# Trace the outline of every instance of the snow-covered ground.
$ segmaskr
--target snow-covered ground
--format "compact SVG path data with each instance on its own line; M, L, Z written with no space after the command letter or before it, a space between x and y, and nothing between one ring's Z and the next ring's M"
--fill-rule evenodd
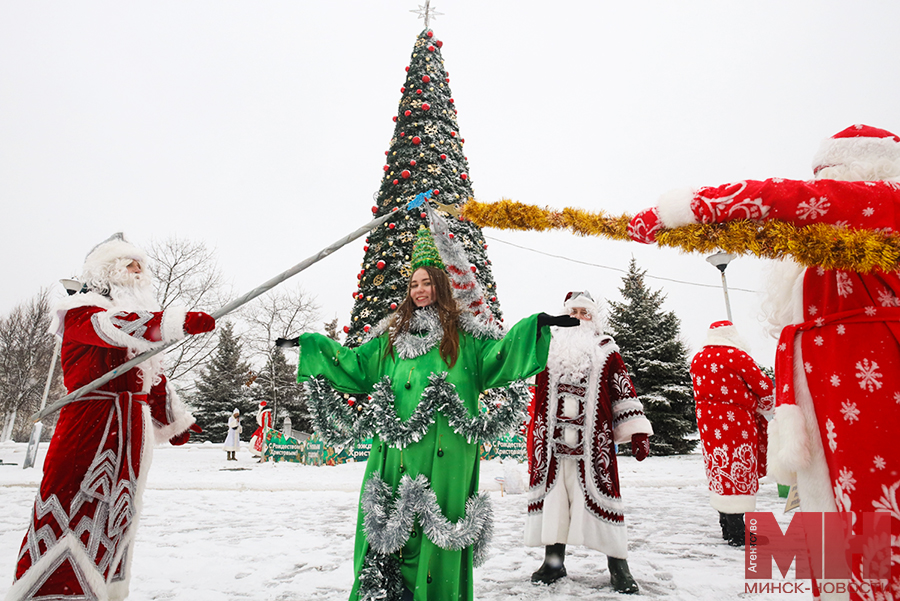
M219 445L201 444L178 447L163 446L155 449L136 546L130 600L252 601L346 600L352 581L352 554L356 512L363 463L320 468L294 464L257 464L244 449L238 454L239 462L227 462ZM652 457L640 464L630 457L620 458L620 474L630 538L629 566L642 591L632 599L786 599L784 594L744 593L743 550L730 547L720 537L717 515L708 503L701 455ZM568 577L549 587L531 585L530 575L541 563L544 549L524 547L525 494L502 494L498 480L511 465L494 460L482 464L481 487L491 493L495 514L495 532L491 559L475 572L475 597L480 600L623 599L610 589L605 557L595 551L572 546L567 551ZM0 560L0 598L6 595L40 478L46 444L42 444L37 469L21 470L26 445L6 442L0 450ZM784 529L789 521L774 482L762 481L757 511L773 511ZM511 464L525 479L527 467Z

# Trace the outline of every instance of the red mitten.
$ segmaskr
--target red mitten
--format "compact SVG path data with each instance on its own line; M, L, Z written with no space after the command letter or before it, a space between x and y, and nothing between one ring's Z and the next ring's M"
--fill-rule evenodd
M635 433L631 439L631 448L633 456L639 461L642 461L648 457L650 453L649 435L642 433Z
M628 235L634 240L643 243L649 244L656 242L656 232L664 228L657 208L651 208L640 212L632 218L627 228Z
M186 334L194 335L211 331L215 328L215 319L211 316L203 312L188 312L185 317L185 320L183 328Z
M191 432L199 433L203 432L200 426L195 423L190 426L189 430L186 431L169 439L170 444L174 446L180 446L185 444L189 441Z

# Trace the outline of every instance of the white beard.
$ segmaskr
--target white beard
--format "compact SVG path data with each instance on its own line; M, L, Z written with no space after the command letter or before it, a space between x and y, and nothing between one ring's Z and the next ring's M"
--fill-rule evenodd
M159 311L161 307L155 296L151 283L150 278L142 274L128 273L126 278L119 279L115 282L111 280L109 284L109 295L115 307L127 310Z
M602 334L592 321L582 321L579 326L564 328L555 327L551 329L552 334L549 351L548 368L552 374L563 376L568 381L579 382L588 377L597 362L598 357L599 341Z
M767 270L766 287L762 303L762 309L768 325L767 329L772 336L777 339L785 326L803 321L802 310L802 289L805 272L805 268L791 259L787 258L780 261L772 262Z

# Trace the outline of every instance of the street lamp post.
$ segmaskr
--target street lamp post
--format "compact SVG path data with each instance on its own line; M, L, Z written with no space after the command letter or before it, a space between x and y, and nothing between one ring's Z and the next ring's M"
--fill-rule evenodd
M736 258L736 255L723 252L719 252L706 258L706 260L720 271L721 275L723 289L728 320L733 322L725 273L726 268L731 261Z

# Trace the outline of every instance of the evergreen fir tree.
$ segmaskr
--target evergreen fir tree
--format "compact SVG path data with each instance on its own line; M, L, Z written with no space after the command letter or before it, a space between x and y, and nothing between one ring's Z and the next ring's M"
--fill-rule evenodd
M241 359L242 347L240 339L234 334L232 323L226 323L217 328L219 338L215 353L207 366L201 369L201 373L196 385L196 391L190 399L197 422L203 430L202 434L192 436L192 440L201 441L223 442L226 436L228 420L236 407L241 411L244 430L244 441L248 440L246 415L247 395L246 383L250 372L250 365ZM249 431L255 430L255 425Z
M303 391L302 385L297 383L296 370L287 360L281 348L273 348L269 354L267 361L250 388L250 397L257 408L260 401L265 401L273 414L273 427L281 431L284 417L291 416L292 430L311 433L311 420ZM244 428L246 433L247 426L252 426L253 430L257 427L254 412Z
M625 302L619 303L610 301L609 324L648 418L653 426L654 434L650 439L652 452L657 455L688 454L696 445L697 439L686 438L697 429L687 350L679 337L680 321L674 313L661 311L661 306L666 297L659 291L651 291L645 286L644 274L632 259L620 290Z
M345 342L349 346L358 346L362 341L366 331L392 312L404 298L410 273L410 259L418 228L428 225L424 210L405 211L405 206L419 194L431 191L431 201L448 206L447 214L452 214L474 194L456 116L457 112L441 54L442 44L429 29L425 29L416 40L401 93L394 134L389 145L382 183L372 210L376 217L397 210L404 213L372 231L366 240L357 291ZM494 315L501 318L496 295L496 286L486 254L486 245L480 228L468 221L448 219L455 239L462 243Z

